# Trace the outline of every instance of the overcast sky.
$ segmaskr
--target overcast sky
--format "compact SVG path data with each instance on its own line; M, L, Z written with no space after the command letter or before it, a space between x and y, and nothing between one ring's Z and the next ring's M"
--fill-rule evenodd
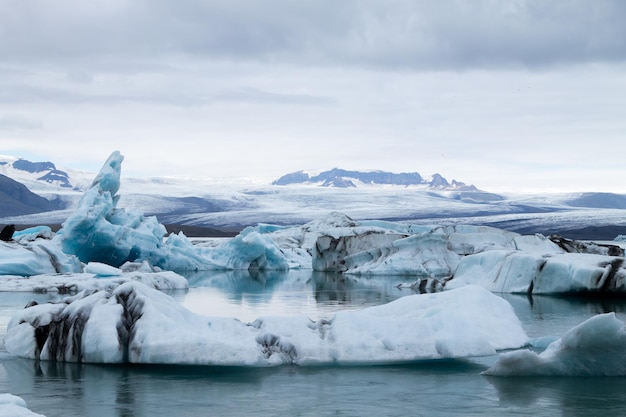
M50 160L63 167L97 171L113 149L125 155L123 176L277 177L296 170L339 168L441 174L491 191L610 191L626 193L626 1L404 0L263 0L4 0L0 2L0 153L38 161Z

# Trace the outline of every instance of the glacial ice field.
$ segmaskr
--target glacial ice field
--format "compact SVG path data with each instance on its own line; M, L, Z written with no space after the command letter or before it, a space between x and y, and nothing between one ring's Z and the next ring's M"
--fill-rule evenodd
M524 235L494 227L465 224L423 224L355 219L333 210L309 222L290 226L262 223L247 228L233 238L192 240L181 233L168 235L157 218L120 205L122 154L113 152L57 233L42 225L15 232L10 240L0 242L0 291L34 296L20 308L11 303L3 322L2 364L8 376L28 362L48 376L54 367L86 366L91 373L95 364L111 366L192 366L210 370L283 368L300 369L352 368L399 369L404 378L416 366L418 374L440 362L444 370L452 367L473 382L513 376L598 378L625 375L626 344L621 299L626 291L623 241L591 242L537 234ZM551 318L560 324L546 329L539 324L537 306L554 305L548 298L617 299L611 311L601 308L570 316L577 322ZM26 416L35 394L27 389L26 403L18 390L0 398L0 414L11 415L17 407ZM4 380L7 388L22 386ZM489 385L499 392L503 383Z

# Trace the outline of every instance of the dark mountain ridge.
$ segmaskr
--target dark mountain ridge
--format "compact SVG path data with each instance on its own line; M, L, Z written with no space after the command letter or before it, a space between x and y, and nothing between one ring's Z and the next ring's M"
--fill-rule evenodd
M58 204L31 192L26 186L4 175L0 174L0 217L16 216L44 212L59 209Z
M395 173L384 171L360 171L346 170L338 168L334 168L330 170L322 172L318 175L312 176L303 171L294 172L287 174L272 182L273 185L278 185L282 186L296 184L319 184L324 187L333 187L344 188L357 187L356 182L374 185L397 185L402 186L421 185L425 185L431 188L440 190L473 191L480 191L473 185L466 185L465 183L454 180L451 183L439 174L434 174L430 180L426 180L418 172L400 173Z
M69 175L64 171L57 169L54 163L48 161L42 162L32 162L25 159L19 159L10 164L14 169L34 174L42 173L42 175L36 178L39 181L50 183L58 183L61 187L70 188L74 188L70 182ZM6 165L7 161L3 164Z

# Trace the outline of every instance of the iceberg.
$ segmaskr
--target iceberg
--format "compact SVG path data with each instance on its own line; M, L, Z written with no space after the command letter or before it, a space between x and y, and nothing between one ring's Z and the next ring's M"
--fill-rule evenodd
M81 262L74 256L63 252L61 247L54 241L46 238L36 238L32 240L26 238L9 242L0 241L0 275L9 275L28 276L42 274L67 273L82 272L82 267Z
M343 311L326 320L313 321L304 316L278 317L261 317L249 324L230 318L201 316L187 310L169 296L138 282L127 282L117 287L82 292L60 302L29 306L15 315L8 325L4 346L9 353L26 358L59 361L101 363L171 364L263 367L287 364L305 365L402 363L429 359L452 358L491 355L502 349L519 348L528 343L528 338L509 303L480 287L472 286L437 294L407 296L386 304L357 311Z
M43 274L26 277L9 275L0 275L0 287L2 291L69 294L75 294L81 291L91 291L99 289L106 289L111 290L124 283L131 281L136 281L155 289L164 291L169 290L185 290L189 288L189 284L186 278L172 271L162 271L145 263L127 263L118 269L104 264L88 263L83 273L61 274Z
M116 150L109 157L89 188L82 197L75 212L65 221L58 235L63 252L75 256L83 263L98 262L117 267L127 262L148 261L151 265L170 270L256 269L288 269L288 262L274 242L266 236L251 229L246 231L218 248L205 248L194 246L182 233L165 238L166 228L153 216L144 216L141 212L118 208L121 166L124 157Z
M44 415L32 412L28 409L25 401L21 397L14 395L4 393L0 395L0 417L45 417Z
M616 318L615 313L606 313L594 316L568 331L564 336L551 343L543 352L539 354L530 350L521 350L502 353L496 363L482 374L494 376L626 376L626 333L623 322Z
M624 269L624 258L604 255L573 253L549 254L533 251L515 251L497 250L466 257L460 261L453 278L446 282L446 288L451 289L470 284L480 285L494 292L541 294L576 293L626 293L626 269Z

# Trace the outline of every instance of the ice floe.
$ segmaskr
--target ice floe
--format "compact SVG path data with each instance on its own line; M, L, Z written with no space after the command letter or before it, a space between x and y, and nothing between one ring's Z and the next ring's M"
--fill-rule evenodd
M35 413L29 410L26 403L21 397L14 395L6 393L2 393L0 396L0 417L46 417L41 414Z
M136 281L159 290L183 290L188 288L188 281L182 276L172 271L162 271L145 263L126 263L120 268L115 268L105 264L90 263L85 266L85 272L68 274L45 274L28 276L0 275L0 291L72 294L85 290L106 289L111 290L127 281Z
M498 376L626 376L626 333L623 322L616 318L615 313L607 313L594 316L568 331L565 335L553 342L540 354L527 349L502 353L497 363L483 373L487 375Z
M377 364L407 362L428 359L468 357L494 354L497 350L521 347L529 341L519 320L508 302L477 286L467 286L457 290L435 294L406 296L390 303L357 311L340 311L328 320L313 321L304 316L280 317L260 317L249 324L230 318L200 316L184 308L169 296L137 282L127 282L113 289L85 291L59 302L30 306L15 314L8 326L5 345L8 352L25 358L77 362L252 366L344 364Z

